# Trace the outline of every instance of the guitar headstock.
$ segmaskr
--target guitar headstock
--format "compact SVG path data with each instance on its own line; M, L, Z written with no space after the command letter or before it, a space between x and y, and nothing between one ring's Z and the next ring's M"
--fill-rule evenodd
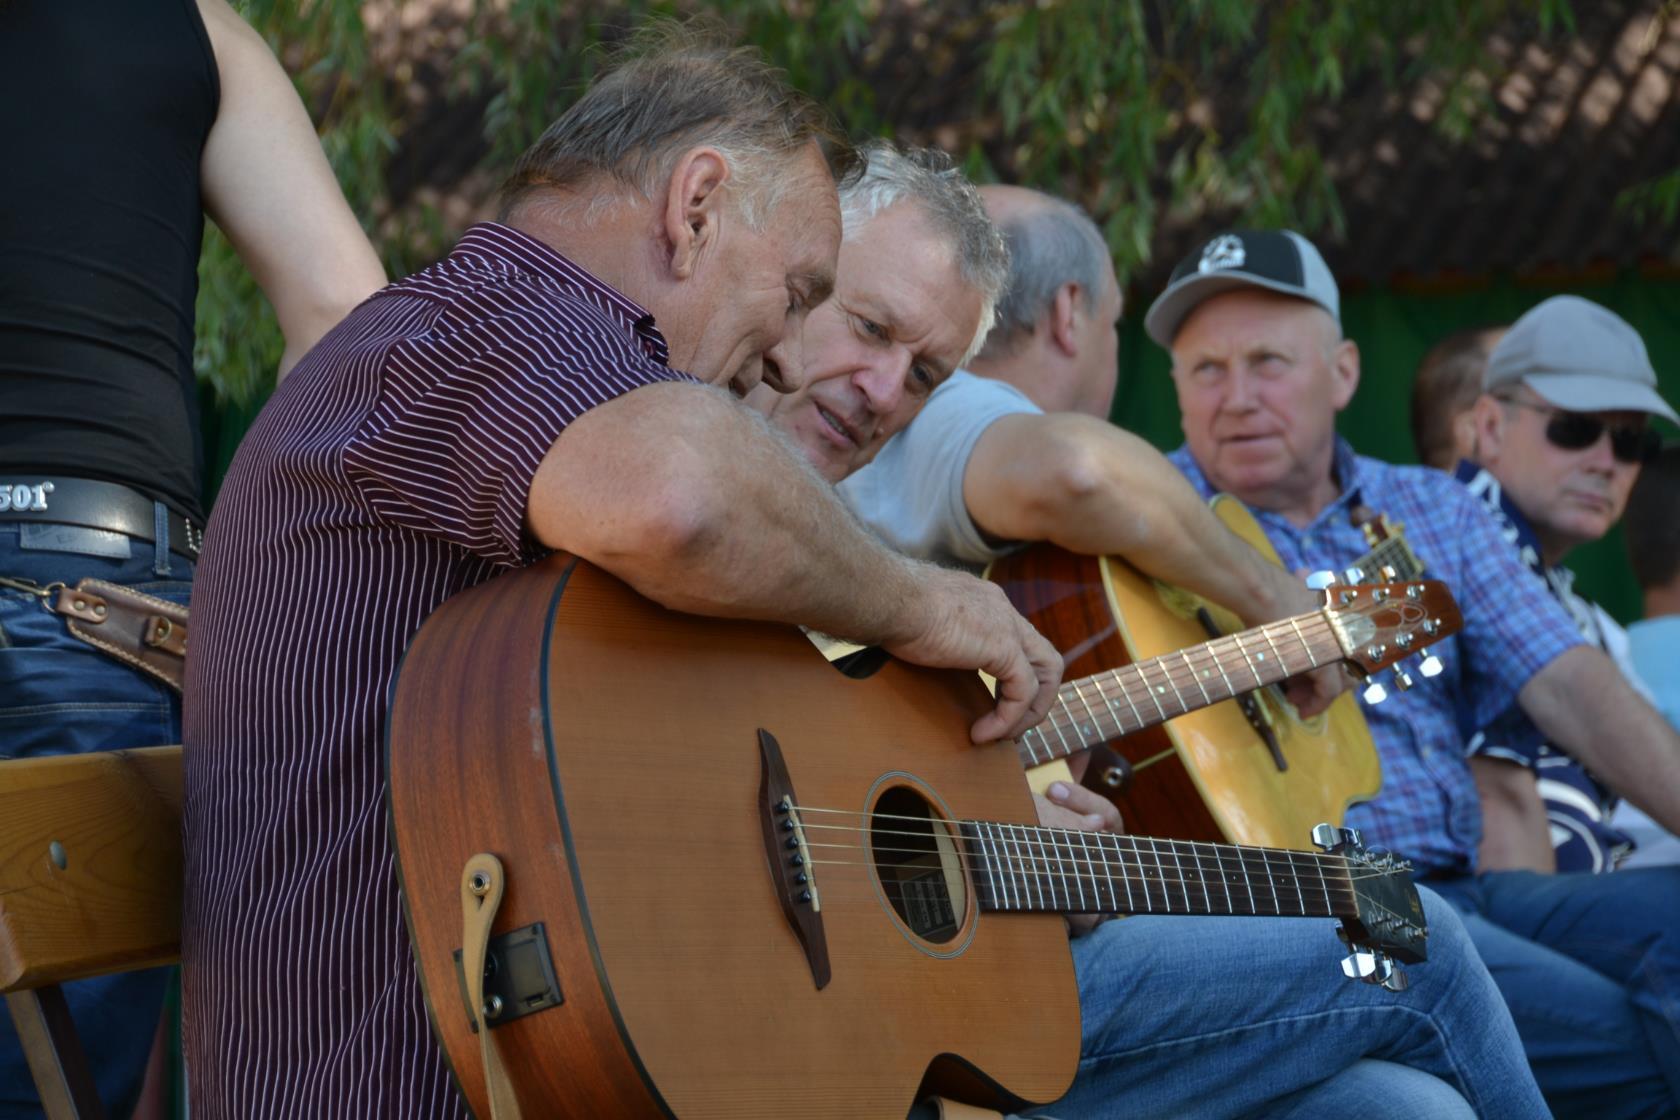
M1356 914L1344 917L1337 933L1352 952L1341 965L1346 976L1400 991L1408 985L1405 975L1394 962L1417 963L1427 959L1428 925L1416 887L1411 880L1411 863L1386 854L1376 855L1363 849L1358 831L1321 824L1313 830L1313 844L1345 860Z
M1345 658L1366 676L1395 665L1418 651L1461 630L1463 618L1449 590L1441 581L1417 580L1389 583L1324 586L1325 609ZM1440 662L1432 656L1424 661L1420 671L1427 677L1439 672ZM1410 676L1400 669L1395 678L1402 689L1412 684Z

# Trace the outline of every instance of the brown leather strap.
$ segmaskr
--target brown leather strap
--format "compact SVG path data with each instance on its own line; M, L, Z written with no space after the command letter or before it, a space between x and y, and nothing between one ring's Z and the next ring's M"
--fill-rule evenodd
M473 1017L477 1021L481 1053L493 1120L521 1120L520 1107L488 1021L483 990L484 972L491 927L503 896L505 881L502 865L496 856L480 852L469 859L463 869L461 889L463 920L462 961Z
M66 617L69 633L141 672L151 675L178 691L182 691L188 634L188 609L121 585L95 579L84 579L74 587L59 587L56 598L48 602L51 609Z

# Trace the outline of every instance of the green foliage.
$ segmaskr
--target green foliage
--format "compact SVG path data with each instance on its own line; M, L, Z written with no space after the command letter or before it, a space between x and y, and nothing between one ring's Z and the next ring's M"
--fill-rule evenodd
M630 0L470 0L461 44L443 49L441 96L484 106L482 172L467 189L483 196L512 159L586 84L608 45L649 15L708 15L760 48L858 134L889 134L954 150L974 175L1039 185L1080 199L1103 226L1123 275L1146 263L1162 224L1211 213L1246 222L1291 225L1311 233L1341 233L1342 211L1318 143L1328 109L1370 82L1411 90L1425 83L1440 101L1435 120L1449 138L1463 138L1487 111L1499 64L1488 47L1496 28L1517 26L1527 35L1565 32L1574 25L1569 0L873 0L722 0L706 5ZM424 57L441 53L420 34L388 34L415 6L345 0L249 0L242 10L277 49L318 125L332 165L394 277L439 255L456 233L435 203L456 184L439 182L396 203L389 178L393 157L417 125L407 94ZM271 315L220 235L211 234L201 268L197 368L224 399L248 401L268 386L281 346ZM1646 203L1672 219L1680 205L1680 178L1649 186ZM373 13L386 33L373 42L363 17ZM430 18L447 22L457 8L439 3Z

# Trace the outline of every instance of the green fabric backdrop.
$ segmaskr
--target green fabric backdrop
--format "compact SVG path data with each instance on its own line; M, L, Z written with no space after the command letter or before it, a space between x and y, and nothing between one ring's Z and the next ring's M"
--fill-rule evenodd
M1363 453L1397 462L1416 462L1409 431L1409 395L1414 370L1428 348L1442 337L1463 328L1512 322L1532 305L1566 291L1602 303L1627 319L1643 336L1659 376L1660 388L1666 400L1680 407L1680 280L1647 278L1628 271L1605 283L1547 287L1500 279L1443 292L1419 293L1380 289L1346 295L1343 304L1343 331L1360 345L1363 379L1354 400L1340 419L1339 430ZM1114 421L1145 436L1164 450L1174 448L1182 440L1166 354L1144 334L1141 323L1144 305L1128 306L1121 338L1121 382L1113 413ZM1577 550L1568 561L1579 575L1577 587L1624 622L1639 616L1640 602L1617 529L1601 541Z
M1645 339L1667 400L1680 404L1680 279L1651 279L1629 271L1605 283L1549 287L1498 279L1445 291L1422 293L1377 288L1344 297L1343 318L1346 335L1360 343L1363 381L1353 403L1341 417L1340 430L1364 453L1399 462L1415 462L1408 426L1410 384L1418 362L1432 343L1460 328L1510 322L1540 300L1567 291L1601 302L1629 320ZM1141 323L1145 305L1138 301L1128 307L1121 334L1121 380L1112 418L1166 450L1180 443L1179 419L1165 353L1145 336ZM1580 577L1578 587L1624 621L1637 617L1640 607L1618 530L1602 541L1579 550L1569 561ZM212 495L242 435L261 405L217 406L207 395L204 404L204 433Z

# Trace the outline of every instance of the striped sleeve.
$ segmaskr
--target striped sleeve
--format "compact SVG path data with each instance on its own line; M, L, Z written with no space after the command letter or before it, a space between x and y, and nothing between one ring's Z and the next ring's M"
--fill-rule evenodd
M386 355L377 400L344 447L345 472L380 520L443 539L501 565L528 563L543 551L525 530L525 514L531 484L541 461L565 427L588 410L645 384L689 378L636 349L635 338L588 306L553 294L535 302L526 290L521 305L487 308L494 313L463 331L439 331L399 342Z

